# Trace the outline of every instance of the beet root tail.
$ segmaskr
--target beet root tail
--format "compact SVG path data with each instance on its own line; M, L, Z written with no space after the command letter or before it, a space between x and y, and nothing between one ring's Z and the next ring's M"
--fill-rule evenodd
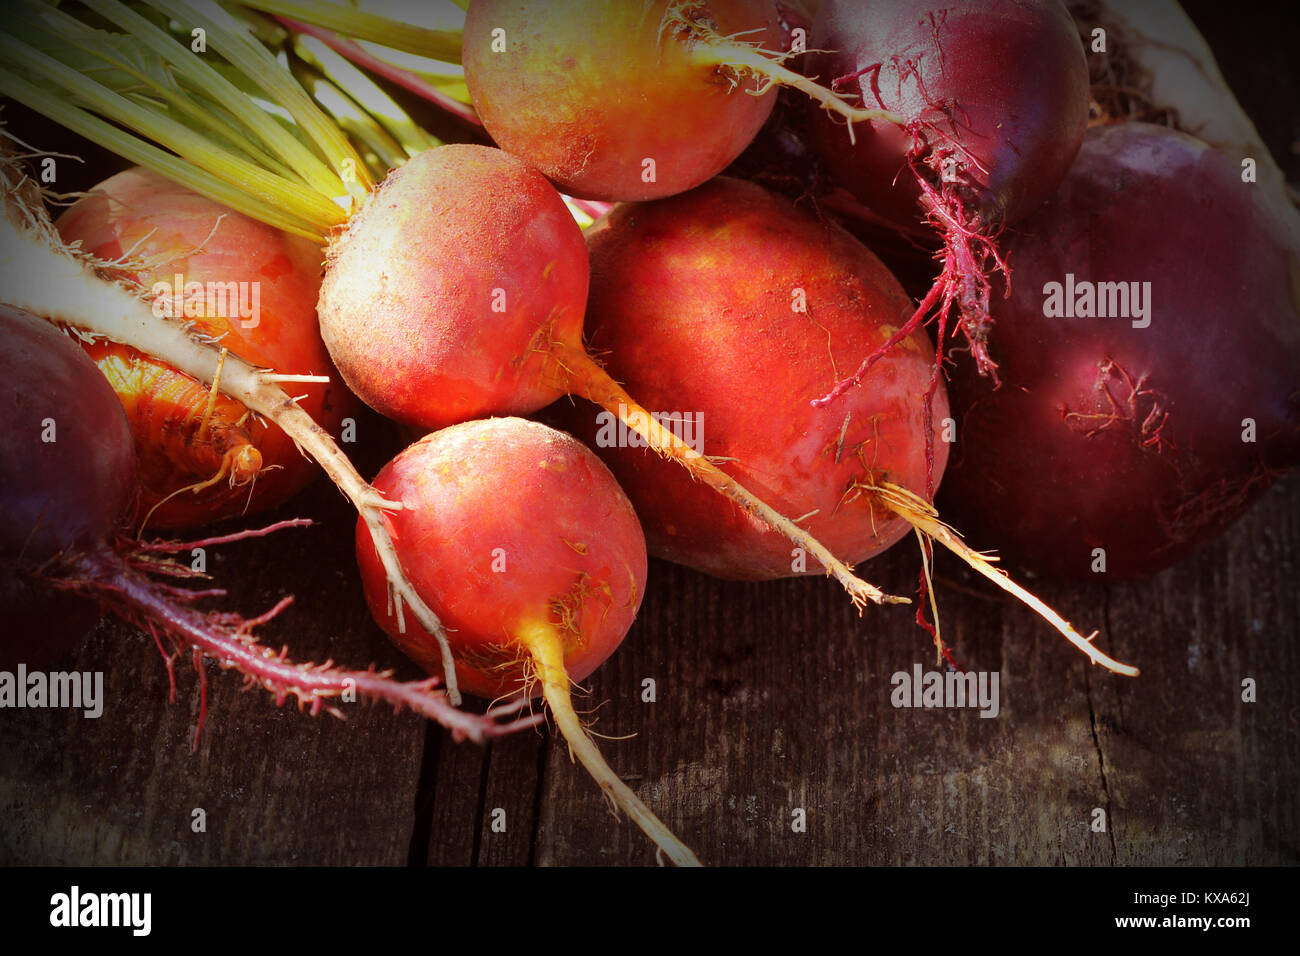
M943 245L937 257L943 264L939 275L910 318L887 341L866 357L854 373L838 382L823 396L811 402L815 407L825 406L861 383L871 367L927 321L938 320L936 369L941 372L950 319L956 309L958 327L963 334L979 372L997 382L997 366L988 352L988 338L992 323L990 314L991 276L995 271L1009 277L1009 270L997 247L996 235L979 216L968 211L958 184L945 182L937 189L913 162L913 172L922 192L922 202L930 223L942 237Z
M532 666L552 715L570 750L598 784L613 807L626 813L671 861L678 866L701 866L700 860L654 814L608 765L578 717L573 707L561 640L554 626L544 623L537 623L520 629L516 638L532 657Z
M560 346L555 358L562 370L564 388L598 405L620 418L629 429L638 433L655 452L682 465L691 475L801 548L819 562L842 586L861 613L867 604L907 604L910 599L885 593L853 573L853 568L838 558L814 536L774 508L720 468L706 456L663 426L584 351Z
M967 545L955 531L939 519L937 512L930 503L904 488L889 482L883 482L863 487L872 492L881 503L909 522L925 538L938 542L958 556L972 568L1029 607L1050 624L1095 664L1117 674L1133 677L1140 676L1138 668L1117 661L1095 646L1096 631L1085 637L1042 600L1013 580L1008 573L995 566L996 558L979 552Z
M456 740L469 739L479 743L538 723L539 717L526 717L502 723L508 712L498 709L490 717L463 712L452 705L436 677L414 682L396 682L389 671L353 670L337 667L330 660L322 664L293 662L287 655L287 648L276 651L258 642L254 630L272 619L292 603L292 597L283 598L271 610L255 618L245 618L235 613L197 610L191 603L206 593L187 590L158 581L143 570L155 559L133 561L113 550L103 549L71 559L49 583L92 598L131 622L153 633L161 646L160 635L167 637L177 652L188 649L199 656L214 659L224 669L237 669L249 683L259 685L274 695L278 706L291 697L314 716L323 710L343 718L339 704L363 698L391 704L395 709L407 708L448 728ZM200 714L198 731L202 728L205 706Z

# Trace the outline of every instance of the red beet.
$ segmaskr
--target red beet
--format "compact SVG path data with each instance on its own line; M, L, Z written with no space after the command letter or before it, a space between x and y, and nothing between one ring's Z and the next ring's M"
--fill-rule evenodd
M332 245L318 309L323 336L339 369L358 396L386 415L429 429L481 417L534 412L565 393L583 396L605 408L641 434L658 452L679 462L695 480L736 504L807 552L811 568L823 567L840 581L857 604L884 600L881 591L859 578L815 537L647 416L633 396L617 384L583 347L582 331L590 268L583 234L555 190L540 173L500 149L469 145L448 145L419 154L391 175ZM660 356L663 361L686 361L685 354Z
M621 205L587 233L592 259L591 344L613 374L651 410L693 416L705 455L719 456L724 468L789 514L807 517L802 524L834 551L857 563L883 551L909 531L910 526L853 484L886 479L924 493L927 477L923 398L929 386L934 352L923 332L915 332L881 366L870 387L854 391L834 413L808 405L855 356L884 342L910 313L910 303L895 279L870 251L844 233L751 183L721 177L687 194L650 203ZM606 459L638 509L653 554L724 577L760 580L822 571L812 562L799 563L788 542L645 448L619 446L616 422L583 404L569 422ZM936 440L933 480L941 478L948 448ZM946 397L940 384L935 407L938 420L946 416Z
M997 300L995 354L1005 380L995 391L965 375L955 383L959 439L945 486L945 506L984 541L1036 570L1067 578L1091 577L1102 549L1108 576L1141 575L1166 567L1225 528L1251 504L1280 472L1300 461L1300 309L1296 295L1296 252L1288 247L1284 227L1234 161L1187 135L1143 123L1092 129L1060 192L1035 216L1021 225L1007 247L1016 275L1009 301ZM1055 292L1087 311L1086 290L1099 282L1138 282L1147 317L1052 316Z
M485 696L542 694L570 748L616 806L625 811L678 865L698 865L698 860L612 771L577 717L569 685L586 677L617 648L636 616L645 590L646 545L632 505L599 459L573 437L538 423L515 418L496 418L458 424L426 436L402 452L379 473L374 486L406 506L388 518L403 563L419 593L449 627L456 668L466 689ZM360 520L356 531L358 560L372 616L404 651L435 675L443 672L441 648L428 633L401 630L388 597L387 575L376 554L369 528Z
M558 193L534 169L499 149L455 143L425 152L391 173L332 246L318 306L321 334L341 374L360 398L386 416L430 430L476 418L533 412L564 393L553 372L548 375L547 346L555 340L580 347L589 268L582 233Z
M187 319L248 362L280 372L330 376L334 382L298 385L299 405L325 430L336 435L344 415L355 414L356 400L338 381L315 323L322 251L311 242L261 224L146 169L135 168L106 179L59 218L60 236L103 260L115 260L128 251L141 268L122 269L117 276L151 291L160 283L179 296L186 281L231 291L209 312L201 307ZM130 346L101 340L85 346L129 412L140 463L140 516L148 515L148 527L188 527L280 506L317 475L317 468L277 426L254 418L242 404L220 394L209 411L209 393L199 381ZM256 303L256 317L240 317L237 288L244 290L242 304Z
M945 169L964 191L967 204L981 222L1014 221L1041 205L1063 178L1082 139L1088 116L1088 73L1077 29L1059 0L963 0L955 3L915 0L864 3L859 0L825 0L814 24L810 46L831 52L811 54L808 73L860 94L864 102L902 115L906 127L882 121L856 124L851 145L842 124L819 109L813 124L815 146L836 181L898 227L916 231L923 216L920 189L908 166L915 161L938 186Z
M665 415L735 476L753 486L854 561L865 561L900 540L912 527L953 551L992 582L1029 604L1092 660L1123 674L1137 671L1112 659L942 525L928 500L949 456L946 393L934 371L934 352L923 332L899 330L911 307L896 280L871 252L847 235L752 184L720 177L690 193L654 202L619 206L588 232L592 260L591 345L604 355L611 373L645 396L649 408ZM719 505L714 496L630 439L614 417L582 403L568 416L574 430L598 449L636 505L652 553L723 577L758 580L816 572L803 555L740 509ZM896 339L867 385L843 397L838 415L810 405L809 398L836 376L839 362Z
M988 357L990 274L1005 268L996 243L999 230L1040 206L1064 176L1082 140L1088 119L1089 77L1077 29L1060 0L969 0L940 4L932 0L897 0L869 4L846 0L827 0L819 11L810 43L818 50L835 51L811 56L808 71L836 88L860 93L864 106L884 108L901 117L902 124L879 121L855 124L853 146L842 127L820 111L810 118L813 143L831 178L857 196L886 224L920 235L940 235L942 271L908 327L937 314L940 346L945 344L949 320L956 318L982 373L995 374L996 366ZM879 353L870 354L855 374L826 395L827 401L862 380Z
M5 610L5 639L0 644L0 667L7 669L18 662L45 663L76 644L98 617L95 603L52 591L30 572L43 568L67 552L106 541L129 520L136 504L135 459L130 429L120 405L105 380L66 337L48 324L8 306L0 306L0 482L5 506L0 511L0 604Z
M338 380L318 330L315 313L323 254L317 245L258 222L140 167L109 177L60 216L57 225L63 239L104 260L116 260L126 252L138 266L118 270L116 278L137 283L150 294L159 284L179 297L187 282L222 290L221 299L191 310L188 321L250 363L282 373L326 375L334 381L296 385L300 406L330 434L338 434L343 417L355 413L356 401ZM128 410L140 461L140 516L149 515L148 527L191 527L234 516L261 512L285 502L319 474L317 468L279 427L252 417L242 403L220 395L209 410L209 390L190 376L129 346L103 340L85 346ZM256 305L256 314L240 315L239 306Z
M606 467L574 438L538 423L515 418L495 418L456 425L425 436L390 462L375 479L374 486L407 506L390 517L400 555L416 587L447 626L462 688L490 699L528 689L539 695L543 687L525 679L534 665L524 633L555 623L570 679L581 682L616 650L637 614L645 588L646 560L644 537L632 507ZM441 650L424 631L400 631L367 526L357 522L358 557L370 612L399 647L431 673L442 674Z

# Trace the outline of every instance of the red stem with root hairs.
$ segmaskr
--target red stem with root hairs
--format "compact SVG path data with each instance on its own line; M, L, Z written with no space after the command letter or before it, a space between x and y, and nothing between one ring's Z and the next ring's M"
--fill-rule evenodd
M314 716L323 710L343 718L343 712L329 700L347 695L390 703L396 710L406 707L450 729L455 739L485 740L537 724L540 715L498 724L498 719L518 711L525 703L519 700L481 716L461 711L450 704L436 677L407 683L392 680L391 671L357 671L335 667L331 660L321 664L292 662L285 647L278 652L259 643L252 631L271 620L294 601L286 596L266 613L247 620L236 613L197 610L189 605L197 599L220 592L186 590L157 581L141 568L153 568L150 562L132 562L133 541L119 541L126 554L110 548L101 548L64 561L43 580L50 586L87 596L151 633L167 665L173 700L175 688L172 655L167 652L161 635L169 637L176 653L191 648L200 677L201 708L194 743L196 749L206 714L206 673L200 665L202 657L214 658L223 669L238 669L250 684L259 684L273 694L280 706L291 696ZM266 531L206 539L210 542L257 535Z
M989 313L990 273L1002 271L1008 292L1010 271L995 244L1000 227L991 229L978 214L968 213L962 196L963 184L942 179L937 190L921 167L926 166L921 157L924 147L918 126L912 131L916 140L909 157L909 166L922 192L922 202L928 221L942 237L943 245L936 258L943 262L940 274L909 319L889 339L867 356L853 374L835 384L827 394L811 401L815 407L824 407L860 384L873 365L892 351L897 345L929 321L937 321L935 369L925 399L925 422L927 468L926 497L934 496L933 432L933 402L942 372L949 320L955 303L959 325L980 373L998 383L997 366L988 353L987 340L992 321Z

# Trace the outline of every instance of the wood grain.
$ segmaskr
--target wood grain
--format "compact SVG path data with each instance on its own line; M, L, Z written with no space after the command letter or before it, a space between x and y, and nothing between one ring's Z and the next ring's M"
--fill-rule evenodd
M197 677L187 660L177 661L178 701L169 704L166 670L152 639L128 625L106 619L79 649L47 669L104 672L106 705L98 720L61 710L0 710L0 863L188 864L401 864L407 861L425 728L418 718L362 703L344 705L346 720L307 717L257 689L243 694L240 678L209 664L209 711L197 754L190 751L199 710ZM208 550L208 573L231 593L220 606L259 614L286 593L297 596L295 604L261 632L267 644L288 643L296 659L394 667L409 680L422 675L379 635L366 610L352 556L353 513L332 486L318 481L304 495L265 521L290 516L312 516L316 526ZM360 427L382 432L370 454L392 446L391 428L369 418ZM194 809L205 811L206 832L193 832Z
M1039 620L943 555L938 562L941 621L964 667L1000 672L1001 714L989 720L970 710L898 709L890 705L891 673L935 666L933 646L905 608L872 609L859 619L835 584L820 578L753 584L720 581L654 561L643 611L619 652L587 682L599 733L632 739L601 741L609 762L703 859L714 864L971 864L1300 863L1296 798L1300 766L1296 564L1300 543L1300 481L1278 484L1218 545L1149 581L1072 587L1038 582L1040 594L1083 628L1101 627L1106 648L1144 670L1136 681L1098 671ZM196 755L189 750L198 709L194 674L180 664L178 702L168 703L165 671L149 639L123 624L103 623L78 652L51 669L104 670L108 705L98 720L56 710L0 710L0 861L12 863L568 865L654 864L652 848L632 825L611 818L596 787L553 739L529 731L484 748L454 742L410 715L357 704L345 722L278 709L260 690L241 694L237 676L210 669L211 713ZM418 677L369 620L352 563L352 517L336 491L321 482L279 515L308 514L317 526L214 550L209 571L231 589L230 606L254 611L291 592L299 601L268 629L267 640L288 643L298 657L395 667ZM913 588L920 560L905 544L869 565L870 579L895 593ZM1256 680L1258 702L1242 703L1241 681ZM193 809L206 812L206 833L191 832ZM1107 812L1106 832L1090 828L1096 807ZM655 681L655 701L642 700L645 679ZM799 808L806 814L806 833L791 828Z
M1217 546L1148 581L1071 587L1038 582L1040 594L1083 628L1100 627L1108 650L1144 670L1136 681L1102 673L1025 610L943 555L938 563L941 622L964 667L999 672L1001 712L992 720L971 711L891 707L891 674L934 665L934 648L907 608L872 609L859 619L835 584L821 578L754 584L718 581L656 560L641 615L618 653L587 682L598 733L632 739L601 741L610 763L706 862L725 865L1284 863L1300 862L1297 621L1296 555L1300 549L1300 481L1278 484ZM612 818L594 784L555 740L531 730L484 748L457 743L408 714L355 704L344 721L278 710L262 691L241 693L238 677L210 668L210 715L196 755L189 751L198 708L195 676L180 663L178 702L168 704L166 673L150 639L121 623L103 623L78 652L51 669L104 670L108 705L97 721L57 710L0 710L0 863L653 865L653 850L635 827ZM229 606L254 611L291 592L299 601L268 628L267 641L289 643L297 657L396 667L407 677L418 676L369 620L352 563L352 515L332 487L319 483L275 517L307 513L318 525L214 550L209 571L231 590ZM871 564L867 574L887 591L910 591L920 565L914 549L904 544ZM1257 703L1241 702L1241 680L1257 681ZM397 440L384 433L367 457L380 458ZM206 812L206 832L192 832L193 809ZM1106 812L1106 832L1091 829L1095 808ZM792 829L796 808L806 815L806 833ZM655 701L642 700L646 678L655 681Z

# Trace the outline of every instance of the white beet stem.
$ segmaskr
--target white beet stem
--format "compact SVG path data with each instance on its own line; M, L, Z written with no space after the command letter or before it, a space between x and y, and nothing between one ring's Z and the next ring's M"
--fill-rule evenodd
M694 57L701 62L730 68L738 72L748 72L763 78L766 82L754 95L763 95L771 85L785 86L798 90L820 104L822 108L845 117L849 123L850 142L855 142L852 127L855 122L880 120L902 126L905 120L898 114L885 109L855 107L831 90L785 66L752 46L719 38L699 47Z
M815 537L769 505L660 423L582 349L560 345L555 347L555 357L564 371L564 388L600 406L616 416L645 439L649 447L665 458L677 461L695 478L721 494L814 557L845 588L857 609L862 610L867 603L911 603L907 598L886 594L853 573L853 568L839 559Z
M572 705L569 676L564 664L562 641L554 625L544 622L530 622L516 632L516 641L529 652L536 677L541 682L544 696L557 725L568 744L571 756L576 756L616 807L624 811L673 863L680 866L701 866L700 860L649 809L609 766L583 726Z
M1137 668L1115 661L1092 643L1099 633L1095 631L1085 638L1068 622L1036 596L1012 580L1008 574L991 563L994 559L971 548L948 526L938 519L937 511L925 500L904 488L889 482L857 486L874 494L876 499L909 522L917 531L942 544L960 557L972 568L1027 605L1051 624L1094 663L1118 674L1133 677L1140 676Z
M211 387L221 363L221 348L200 338L180 324L155 315L151 307L124 288L97 276L88 265L60 243L42 207L27 198L33 183L13 180L15 165L0 162L0 182L5 187L4 216L0 218L0 295L4 302L63 325L140 349ZM384 518L385 512L400 510L401 503L387 500L363 479L335 441L276 383L274 373L257 369L234 354L227 354L220 376L219 390L278 425L303 451L317 461L340 490L352 501L368 528L386 572L400 628L406 630L401 602L406 601L420 625L437 639L441 650L448 697L456 706L461 703L450 646L441 621L415 591L402 568Z

